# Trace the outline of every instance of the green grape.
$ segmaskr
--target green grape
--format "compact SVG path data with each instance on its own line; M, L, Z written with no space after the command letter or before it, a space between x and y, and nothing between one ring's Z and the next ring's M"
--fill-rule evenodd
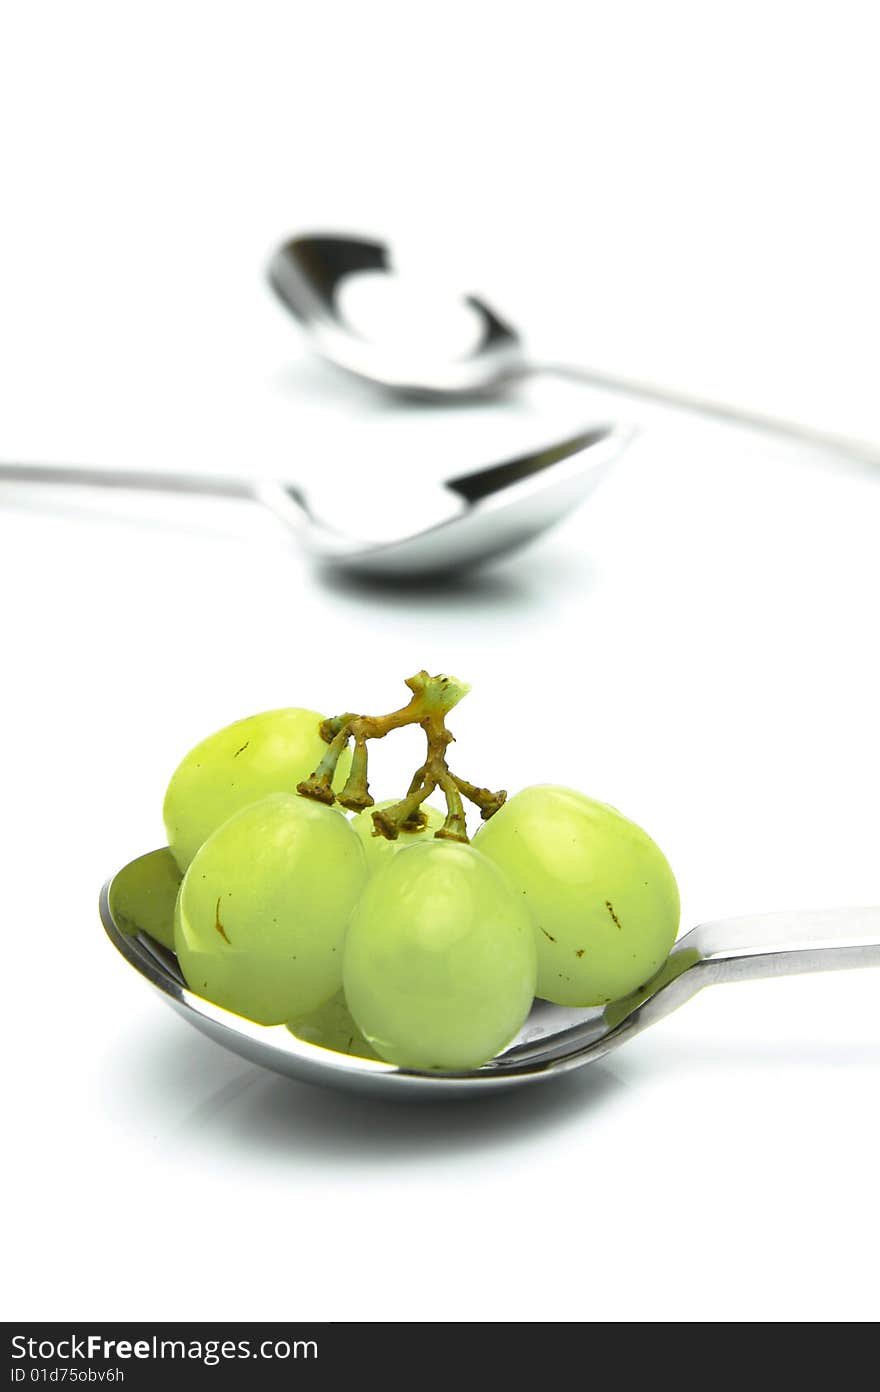
M133 935L144 932L168 949L173 949L173 925L175 905L181 880L180 870L166 847L143 855L124 867L113 879L109 893L110 908L114 923L124 933Z
M353 914L345 945L343 972L345 996L353 1017L380 1057L409 1069L454 1071L477 1067L498 1053L517 1034L530 1009L535 991L536 959L533 931L529 916L501 873L472 847L454 841L428 839L389 858L369 882Z
M676 880L662 852L643 830L610 807L565 787L535 786L524 789L509 800L475 835L474 846L503 870L533 916L538 955L538 996L560 1004L581 1006L605 1004L630 993L657 973L670 951L678 930L680 905Z
M422 810L426 814L427 826L421 831L402 830L397 840L390 840L381 835L374 835L372 813L395 805L395 799L380 802L354 816L351 826L363 843L366 852L368 867L373 873L384 865L391 856L405 848L431 838L444 823L445 814L434 807L423 805Z
M165 798L163 813L170 850L184 871L201 845L228 818L243 807L275 792L295 793L297 785L315 769L328 748L318 732L323 717L310 710L291 708L264 712L235 722L207 737L185 756L170 780ZM351 761L347 753L340 759L333 785L338 790L343 786Z
M277 793L244 807L210 836L193 858L182 883L176 912L174 942L180 966L189 987L213 1002L263 1024L284 1023L319 1007L340 989L342 982L342 947L348 919L368 876L363 849L347 820L330 807L293 794Z
M365 1038L351 1015L345 1000L344 993L340 991L318 1009L293 1021L288 1022L287 1028L299 1039L342 1054L376 1060L379 1056Z

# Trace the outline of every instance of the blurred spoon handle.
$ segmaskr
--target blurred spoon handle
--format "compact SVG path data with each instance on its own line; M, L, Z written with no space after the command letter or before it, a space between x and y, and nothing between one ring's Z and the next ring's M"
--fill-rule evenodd
M143 470L117 469L41 464L0 463L0 484L8 482L28 484L71 485L180 494L203 495L240 499L254 498L254 485L247 480L215 475Z
M555 363L537 365L529 368L529 372L555 376L651 403L703 416L727 424L752 430L812 449L829 452L880 467L880 446L870 441L826 432L798 423L701 397L654 385L604 374L587 368Z

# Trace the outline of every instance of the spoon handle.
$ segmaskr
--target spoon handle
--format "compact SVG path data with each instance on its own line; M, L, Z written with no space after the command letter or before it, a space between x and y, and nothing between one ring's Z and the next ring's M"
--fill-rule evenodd
M91 467L36 464L0 463L0 483L9 482L31 484L94 486L128 490L141 490L178 494L203 495L240 499L251 499L255 496L254 483L244 479L217 475L123 469L107 469Z
M703 985L768 978L785 975L880 965L880 907L800 911L734 918L700 926L679 942L678 950L696 949L699 954L698 966Z
M880 447L870 441L826 432L773 416L750 411L709 399L637 381L612 376L590 369L564 364L540 364L527 367L528 375L547 374L660 405L696 414L728 424L753 430L793 443L847 457L871 465L880 465Z

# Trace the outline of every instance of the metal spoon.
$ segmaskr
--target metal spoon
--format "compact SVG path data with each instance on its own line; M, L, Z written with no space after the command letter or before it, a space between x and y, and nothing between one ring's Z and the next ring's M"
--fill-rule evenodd
M782 913L734 918L704 925L683 936L658 976L631 996L603 1008L575 1010L538 1001L519 1035L504 1053L479 1069L457 1074L411 1073L395 1066L325 1049L297 1038L284 1026L260 1026L206 1001L187 988L173 954L139 925L139 918L158 931L157 906L166 903L171 914L175 881L168 851L162 850L137 859L118 873L101 891L100 910L103 926L116 949L184 1019L217 1042L257 1064L298 1080L380 1096L423 1100L472 1097L543 1080L600 1059L677 1008L707 985L788 975L880 965L880 907Z
M378 493L375 481L368 488L355 473L343 487L307 491L301 484L200 474L78 468L50 465L0 464L0 482L70 484L255 500L271 509L291 530L316 561L347 571L397 579L458 571L524 545L573 509L591 490L634 432L600 423L546 448L434 482L410 476L405 487Z
M880 464L880 450L875 444L830 433L703 398L570 365L537 363L528 360L520 334L482 299L468 293L458 300L475 317L476 341L465 354L445 358L432 340L433 324L420 324L421 341L389 345L361 336L348 321L339 304L347 289L365 275L393 277L398 274L392 249L384 243L342 235L306 235L293 238L278 249L268 265L268 280L282 302L296 316L319 355L356 376L399 393L437 399L457 399L495 395L516 381L545 373L657 405L682 410L875 464Z

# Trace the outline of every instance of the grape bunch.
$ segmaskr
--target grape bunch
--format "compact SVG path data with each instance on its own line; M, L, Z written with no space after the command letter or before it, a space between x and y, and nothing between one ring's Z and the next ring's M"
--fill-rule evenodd
M183 875L174 906L173 948L192 991L259 1024L286 1024L298 1037L332 1049L420 1070L460 1071L478 1067L502 1051L521 1029L536 996L568 1006L606 1005L636 990L662 969L678 931L679 895L669 863L649 835L614 809L566 787L530 786L511 797L468 782L449 769L447 715L470 688L455 679L421 672L408 680L408 704L380 718L349 713L327 719L310 710L286 709L261 713L217 731L189 752L171 778L163 805L169 848ZM375 803L368 784L368 742L417 723L426 735L426 753L403 798ZM470 843L464 803L477 807L483 823ZM426 801L432 794L445 803L444 811Z

